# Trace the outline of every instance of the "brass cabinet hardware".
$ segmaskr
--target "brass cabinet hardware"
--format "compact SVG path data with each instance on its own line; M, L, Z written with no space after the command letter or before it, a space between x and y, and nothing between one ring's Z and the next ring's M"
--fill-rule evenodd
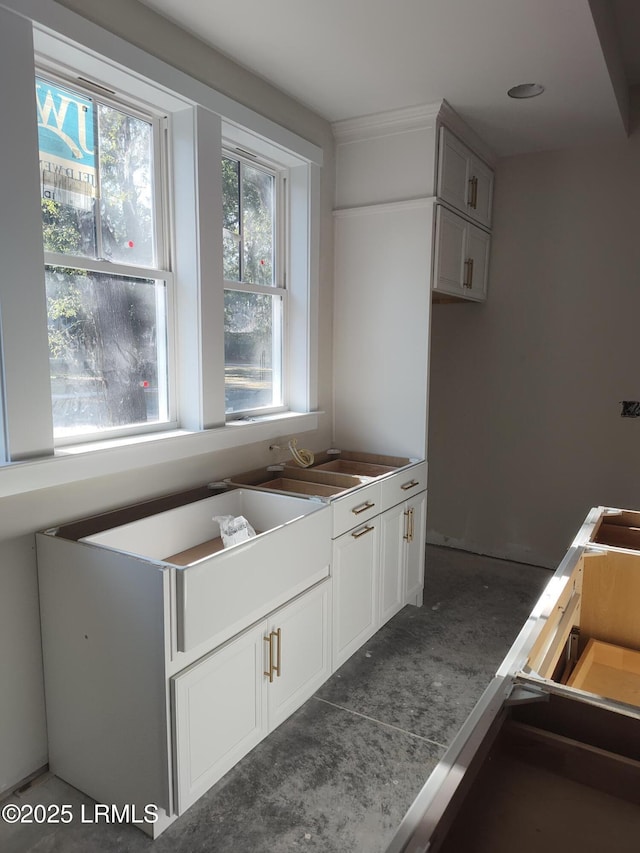
M474 264L474 260L473 258L469 258L469 288L473 288L473 282Z
M478 185L478 180L477 176L473 176L472 181L472 199L471 206L474 210L477 209Z
M274 675L281 676L281 627L276 630L272 630L267 636L263 638L269 649L268 670L264 671L264 676L268 677L271 684L274 679ZM276 662L274 665L273 652L273 639L275 638L277 642L276 653Z
M357 515L370 509L376 506L374 502L367 501L367 502L355 507L351 510L353 514Z
M408 543L412 542L414 537L414 508L410 507L409 509L405 510L404 515L406 520L405 523L405 529L406 531L403 537Z
M367 525L359 530L352 532L352 537L356 539L374 530L376 528Z
M401 485L400 488L405 491L413 488L418 485L419 485L419 481L412 479L412 480L406 483Z
M469 258L464 260L464 273L462 285L466 288L471 288L470 279L470 275L469 273L470 269L471 259Z
M268 655L269 655L268 670L264 671L264 675L269 678L269 683L273 682L274 673L273 662L273 649L272 642L273 632L270 632L268 636L264 637L264 640L268 645L269 650Z
M276 663L274 667L274 671L279 678L281 675L281 643L282 637L281 632L281 628L278 628L275 633L277 644Z
M473 176L468 179L468 193L467 204L469 207L473 207L474 191L474 178Z

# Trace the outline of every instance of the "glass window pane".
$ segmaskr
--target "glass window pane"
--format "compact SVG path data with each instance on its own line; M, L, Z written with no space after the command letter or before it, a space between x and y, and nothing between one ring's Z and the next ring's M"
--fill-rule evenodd
M148 122L101 104L98 108L99 146L99 165L102 256L116 262L147 266L155 264L153 205L152 125Z
M225 295L225 407L227 413L245 411L282 405L281 370L282 346L282 297L226 290Z
M36 92L44 246L44 250L92 257L96 257L96 168L94 144L94 105L92 100L40 78L36 78Z
M274 282L273 272L274 226L274 186L275 180L273 176L259 169L243 164L242 174L243 250L243 261L242 280L247 283L272 286Z
M54 435L58 438L114 428L168 421L166 343L166 290L164 282L121 277L56 267L46 267L46 282Z
M240 281L240 245L241 241L240 228L240 165L238 161L223 157L222 162L223 204L223 245L224 279L231 281Z

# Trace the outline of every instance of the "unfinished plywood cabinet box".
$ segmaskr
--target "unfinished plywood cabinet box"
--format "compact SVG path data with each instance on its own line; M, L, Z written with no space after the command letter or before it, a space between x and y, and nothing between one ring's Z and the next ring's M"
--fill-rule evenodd
M491 853L514 850L529 851L637 851L640 834L640 619L640 513L600 508L592 510L492 682L406 816L388 853L456 853L463 850Z

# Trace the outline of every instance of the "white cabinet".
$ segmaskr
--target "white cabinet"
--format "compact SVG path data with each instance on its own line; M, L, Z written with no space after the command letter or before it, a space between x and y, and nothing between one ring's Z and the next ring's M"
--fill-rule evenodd
M301 498L237 489L213 495L206 487L174 496L167 496L37 534L38 562L48 731L52 772L102 803L145 805L152 802L159 806L159 821L141 827L155 837L322 684L331 673L331 507ZM215 516L243 514L258 532L256 537L224 549Z
M410 499L386 511L381 518L380 604L379 611L380 625L384 624L408 602L421 604L424 578L426 523L426 492L422 491Z
M334 541L332 570L334 587L333 630L333 668L339 667L365 642L371 637L379 627L378 612L379 523L379 519L375 518L340 536Z
M336 446L362 448L370 452L425 458L431 292L430 288L433 235L433 199L417 199L410 201L335 212L334 371L335 428L334 439Z
M329 582L325 581L278 611L268 620L249 630L172 679L176 736L174 757L177 770L177 810L180 815L272 730L314 693L330 674L329 611Z
M441 295L467 300L482 301L486 300L490 246L490 234L440 204L436 213L436 241L433 284L434 297L436 301Z
M266 695L263 689L264 628L261 626L242 635L173 679L176 736L174 754L177 771L177 810L180 815L266 735L267 725L265 703Z
M472 219L488 228L491 226L491 215L493 188L493 171L465 145L445 127L441 127L439 146L437 196L448 203Z

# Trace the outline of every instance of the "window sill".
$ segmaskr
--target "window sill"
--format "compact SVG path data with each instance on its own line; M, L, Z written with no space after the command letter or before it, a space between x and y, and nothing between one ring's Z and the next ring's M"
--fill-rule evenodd
M287 412L243 421L231 421L224 426L196 432L180 430L94 442L59 448L53 456L6 464L0 468L0 498L24 493L179 460L274 439L290 433L302 433L317 429L320 412L300 413ZM212 469L209 479L215 479L217 473Z

